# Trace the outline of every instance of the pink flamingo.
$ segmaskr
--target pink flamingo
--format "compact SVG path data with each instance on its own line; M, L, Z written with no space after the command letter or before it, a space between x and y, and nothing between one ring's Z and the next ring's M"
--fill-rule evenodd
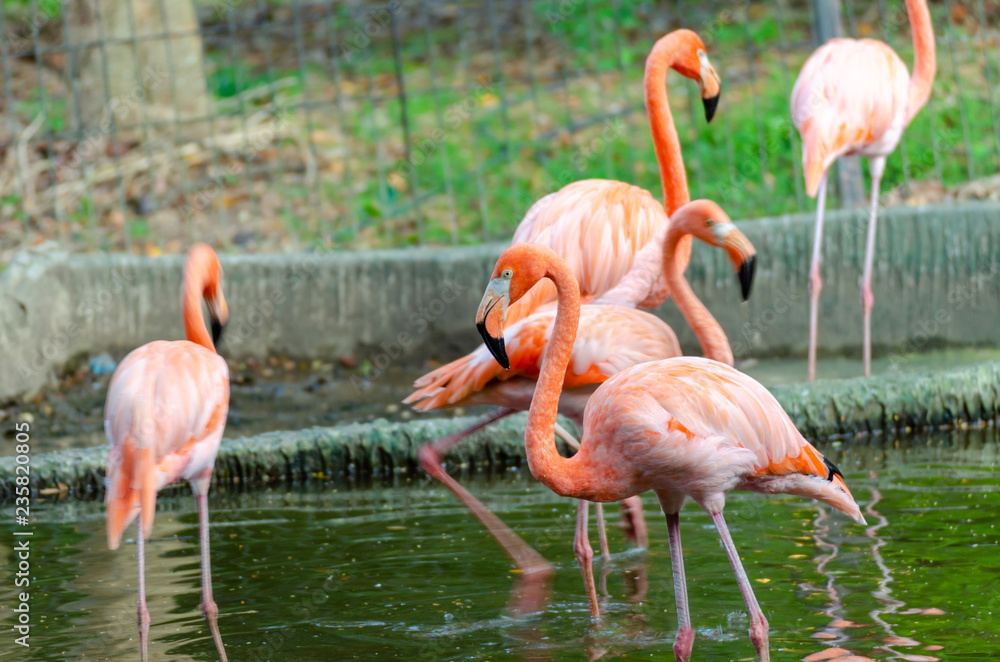
M550 247L566 259L578 280L584 299L600 297L606 302L631 307L656 307L669 297L670 291L664 279L661 262L663 239L671 216L690 199L680 142L674 125L664 82L669 68L697 82L705 109L706 120L710 122L714 116L720 93L720 79L707 56L705 47L699 36L690 30L680 29L667 34L655 43L646 61L644 83L646 109L659 168L664 201L661 206L647 190L620 181L597 179L576 181L537 201L529 210L515 232L512 243L536 243ZM531 313L541 304L555 300L555 292L550 283L542 282L507 312L511 323ZM677 257L683 271L690 257L691 243L687 239L678 245Z
M529 411L525 439L529 467L533 475L558 495L598 502L614 501L654 490L667 519L679 625L673 648L678 660L689 661L694 635L689 614L678 515L685 499L691 498L712 516L750 615L750 637L760 662L769 660L768 625L754 595L722 514L727 492L735 489L807 496L832 505L862 524L865 520L836 467L802 437L774 397L756 381L725 364L705 358L681 357L644 363L623 370L597 388L586 405L580 449L572 458L561 457L553 441L553 430L564 381L580 319L580 291L569 265L549 248L531 244L519 244L509 248L499 257L477 315L477 326L488 349L502 366L509 363L502 337L505 310L544 277L552 280L557 290L558 309Z
M702 40L691 30L675 30L657 41L647 59L644 84L647 110L664 193L664 206L656 202L648 191L625 183L607 180L586 180L574 183L534 203L515 232L513 243L528 242L546 244L567 257L587 298L601 297L601 302L633 307L656 307L670 295L663 272L661 247L668 225L667 213L673 213L690 200L679 140L672 119L664 81L669 67L698 83L708 122L713 118L720 94L720 81L707 56ZM507 312L510 324L531 314L541 305L554 300L554 290L543 282ZM645 528L640 500L630 500L623 512L631 536L643 545ZM439 449L448 448L497 419L493 416L441 441ZM682 272L690 258L691 240L684 237L675 249ZM603 516L598 508L598 525L602 550L606 550ZM414 383L419 388L430 378L429 374ZM425 453L427 461L434 461L434 454Z
M887 157L897 146L905 129L929 98L936 69L935 41L929 11L925 0L906 0L915 53L914 72L911 78L903 62L887 44L876 40L834 39L819 48L805 63L792 92L791 111L794 123L802 138L804 174L808 195L819 196L810 281L810 329L808 356L808 380L815 380L815 370L819 297L822 287L819 269L828 168L840 155L863 155L868 157L872 183L861 298L863 309L863 367L865 376L870 376L870 318L873 301L871 286L879 188Z
M107 469L107 532L109 548L117 550L126 527L137 518L138 587L138 620L142 661L147 660L150 619L145 597L144 562L144 540L151 535L157 492L178 479L188 480L197 498L201 560L202 607L221 661L227 660L217 621L218 609L212 595L207 494L228 411L229 377L227 363L214 350L229 314L221 287L222 270L215 252L205 244L196 244L189 250L184 267L181 303L187 341L154 341L132 351L117 368L109 385L105 411L105 430L111 447ZM200 306L204 297L212 323L211 336L205 325Z
M449 407L498 404L505 408L476 424L475 430L512 413L528 409L541 367L542 352L551 335L555 312L553 305L544 305L531 315L492 333L502 337L510 363L498 366L485 346L424 376L415 384L419 388L404 401L421 411ZM596 386L631 365L682 354L674 332L655 316L628 307L592 304L582 306L580 329L574 344L572 366L566 372L563 392L559 402L560 412L582 426L584 405ZM717 204L701 199L683 206L673 217L662 249L665 278L682 313L695 331L707 355L732 365L733 355L722 327L692 292L675 257L677 245L692 235L711 245L725 249L738 275L744 299L749 296L755 261L755 249ZM464 430L421 447L417 454L422 467L452 491L488 529L527 577L534 574L543 579L551 572L551 566L446 472L441 465L441 456L469 434ZM593 551L588 538L588 501L580 500L574 548L581 568L593 617L600 618L592 570ZM602 555L608 555L603 518L598 504L598 524ZM558 425L555 432L574 449L580 445ZM646 543L645 522L637 519L637 537L643 547ZM627 508L642 508L633 501Z

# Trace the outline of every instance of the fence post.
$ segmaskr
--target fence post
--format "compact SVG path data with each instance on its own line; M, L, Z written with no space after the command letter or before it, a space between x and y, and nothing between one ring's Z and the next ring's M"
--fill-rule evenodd
M856 156L838 158L836 164L837 174L836 179L842 208L848 209L863 207L865 203L864 185L861 171L860 158ZM840 0L811 0L815 28L814 33L817 48L832 38L844 37L844 32L840 9Z

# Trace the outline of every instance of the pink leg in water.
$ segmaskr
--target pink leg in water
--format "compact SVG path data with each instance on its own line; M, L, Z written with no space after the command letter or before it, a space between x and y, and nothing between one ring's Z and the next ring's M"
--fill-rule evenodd
M574 541L574 551L580 566L589 603L592 618L595 623L600 620L600 612L593 572L593 550L590 543L588 534L589 502L585 500L578 500L578 507L576 531Z
M718 512L711 515L716 526L742 595L746 604L750 622L749 635L757 655L758 662L769 662L768 623L757 601L743 567L722 513Z
M138 597L137 616L141 653L141 662L148 662L148 640L150 625L150 617L146 602L144 572L144 551L145 542L142 527L142 517L141 512L136 521L137 529L138 586Z
M679 524L679 513L668 513L666 516L673 574L678 623L678 629L673 647L677 662L689 662L693 646L694 636L694 631L691 624L680 531Z
M202 600L201 607L205 615L220 661L227 662L227 658L218 624L218 608L213 596L211 573L209 529L207 494L211 478L211 472L206 473L191 483L196 496L198 506L199 534L201 561Z

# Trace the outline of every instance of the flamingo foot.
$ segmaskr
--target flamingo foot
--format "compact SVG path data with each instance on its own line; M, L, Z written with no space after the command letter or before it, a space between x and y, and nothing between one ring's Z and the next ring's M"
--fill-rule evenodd
M642 499L637 495L621 501L621 523L625 536L639 548L644 549L648 548L648 528L644 516Z
M683 626L678 629L673 646L676 662L689 662L690 660L694 639L694 631L692 627L688 626Z

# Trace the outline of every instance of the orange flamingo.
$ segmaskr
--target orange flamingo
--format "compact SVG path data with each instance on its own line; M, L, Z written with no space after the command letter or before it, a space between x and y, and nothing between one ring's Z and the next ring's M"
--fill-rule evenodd
M802 138L804 172L807 194L819 197L810 280L810 329L808 356L808 380L815 380L815 370L819 297L822 287L819 269L828 168L840 155L862 155L868 157L872 183L861 297L863 310L863 367L865 376L870 376L870 319L873 302L871 287L879 188L887 157L897 146L905 129L929 98L936 69L935 41L929 11L925 0L906 0L915 53L914 72L911 78L899 56L886 44L876 40L834 39L819 48L805 63L792 92L791 111L794 123Z
M116 550L126 527L137 518L138 591L138 619L142 661L147 660L150 619L145 597L144 562L144 540L151 535L157 492L180 478L188 480L197 498L201 560L202 607L221 661L227 660L217 621L218 609L212 595L207 498L214 463L225 425L229 399L229 376L227 364L214 350L229 315L221 286L222 270L215 252L205 244L196 244L188 252L184 267L181 304L187 341L154 341L132 351L117 368L109 385L105 411L105 430L111 447L107 469L107 531L109 548ZM212 323L211 336L205 325L200 306L204 297Z
M651 490L656 493L667 520L679 624L674 650L677 660L689 661L694 635L689 616L679 528L679 510L689 496L711 515L717 529L750 614L750 637L760 661L769 661L767 622L757 602L722 515L727 493L735 489L807 496L832 505L862 524L865 520L836 467L803 438L775 398L755 380L725 364L705 358L679 357L645 363L625 369L599 386L586 404L580 449L572 458L562 458L553 442L553 428L580 318L580 292L569 265L551 249L531 244L518 244L507 249L498 260L477 315L477 326L489 351L502 366L509 362L503 341L504 311L544 277L552 280L557 290L557 313L529 410L525 439L529 467L533 475L558 495L598 502L616 501Z
M720 81L697 34L689 30L675 30L657 41L647 59L644 83L647 111L665 199L662 206L645 190L625 183L607 180L585 180L570 184L534 203L515 232L513 243L530 242L549 246L568 258L587 297L601 297L602 302L634 307L656 307L670 295L662 267L662 243L669 224L667 217L690 200L679 140L672 119L664 81L669 67L698 83L708 122L714 117L720 94ZM554 289L542 282L507 312L510 324L533 314L542 304L554 301ZM630 500L623 511L630 536L643 545L645 528L640 500ZM474 432L511 412L483 419L464 430L439 441L438 451L451 447ZM675 249L682 272L688 263L691 247L690 238L682 238ZM602 512L597 508L598 527L602 550L607 549ZM424 452L425 460L433 463L436 454ZM430 378L429 374L414 383L418 388ZM443 473L438 463L432 473ZM566 441L576 444L567 434Z
M544 305L531 315L506 326L501 335L510 363L500 366L483 347L424 376L416 382L417 390L403 401L422 411L449 407L498 404L505 408L476 424L475 430L512 413L528 409L541 367L542 352L551 335L555 312L553 305ZM559 402L560 411L582 427L584 406L595 386L634 364L681 355L681 349L671 328L651 314L623 306L590 304L582 307L579 331L573 348L572 367L566 371L564 391ZM717 204L702 199L683 206L674 216L661 251L665 278L681 311L694 330L706 355L731 365L734 359L723 329L690 289L675 255L677 246L692 235L709 244L726 250L740 280L744 300L749 297L756 255L754 248ZM441 467L441 456L469 434L464 430L421 447L417 454L422 467L452 491L488 529L527 577L534 573L543 578L552 571L548 563L450 476ZM600 617L592 571L593 552L588 537L588 501L579 502L574 550L580 564L592 614L596 618ZM598 504L598 523L602 555L608 555L603 518ZM573 448L580 446L566 431L557 426L557 434ZM637 519L637 539L646 546L645 521Z

